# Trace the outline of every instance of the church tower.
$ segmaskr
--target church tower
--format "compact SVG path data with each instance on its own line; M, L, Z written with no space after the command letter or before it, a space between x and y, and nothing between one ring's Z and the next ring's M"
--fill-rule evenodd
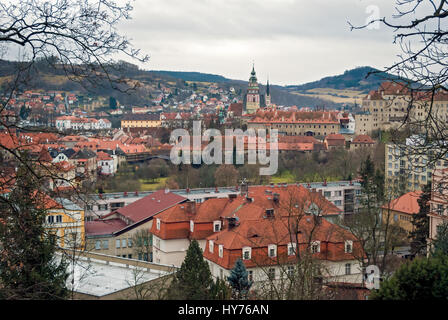
M260 100L259 87L257 81L256 74L253 65L253 67L249 81L246 100L246 113L252 113L256 112L256 110L260 108Z
M270 92L269 77L267 80L266 90L266 94L265 101L266 107L270 107L271 105L271 97Z

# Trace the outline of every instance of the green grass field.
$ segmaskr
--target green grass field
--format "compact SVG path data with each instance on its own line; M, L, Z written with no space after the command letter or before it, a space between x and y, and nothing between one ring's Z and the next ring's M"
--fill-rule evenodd
M139 179L141 186L140 191L148 191L157 190L163 188L167 179L169 179L166 177L162 177L164 178L157 178L154 183L149 182L143 179Z

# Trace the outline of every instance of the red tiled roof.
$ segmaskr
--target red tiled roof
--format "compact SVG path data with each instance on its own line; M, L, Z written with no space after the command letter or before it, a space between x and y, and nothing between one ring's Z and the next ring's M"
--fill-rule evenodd
M358 135L353 139L352 143L363 144L374 144L375 142L370 136L366 135Z
M167 192L164 190L160 190L147 196L132 203L115 211L131 220L131 221L136 222L149 218L179 203L187 200L187 198L178 195L171 192Z
M405 194L398 198L393 200L387 204L381 207L384 209L389 209L395 211L397 211L409 214L414 214L418 213L420 209L419 205L417 201L421 195L423 191L412 191Z
M120 219L117 218L113 219L102 220L86 221L85 224L85 232L86 236L90 236L103 235L111 234L126 227L126 223Z

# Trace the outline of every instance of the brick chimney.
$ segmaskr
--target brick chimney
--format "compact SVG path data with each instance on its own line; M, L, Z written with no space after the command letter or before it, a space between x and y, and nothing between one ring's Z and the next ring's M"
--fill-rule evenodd
M190 214L195 215L196 213L196 203L195 201L187 200L189 201L185 202L185 208L187 213Z

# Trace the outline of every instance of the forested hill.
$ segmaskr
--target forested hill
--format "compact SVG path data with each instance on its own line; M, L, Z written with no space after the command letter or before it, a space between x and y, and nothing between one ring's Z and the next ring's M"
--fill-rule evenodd
M186 81L199 82L227 82L231 81L231 80L219 75L210 74L197 72L192 72L172 71L155 70L149 72L160 75L164 75L179 79Z
M386 80L397 79L397 77L387 73L379 71L380 70L366 66L345 71L343 74L334 76L325 77L317 81L311 82L305 84L286 86L286 89L290 91L304 91L319 88L327 88L341 90L348 89L366 92L377 89L382 82Z

